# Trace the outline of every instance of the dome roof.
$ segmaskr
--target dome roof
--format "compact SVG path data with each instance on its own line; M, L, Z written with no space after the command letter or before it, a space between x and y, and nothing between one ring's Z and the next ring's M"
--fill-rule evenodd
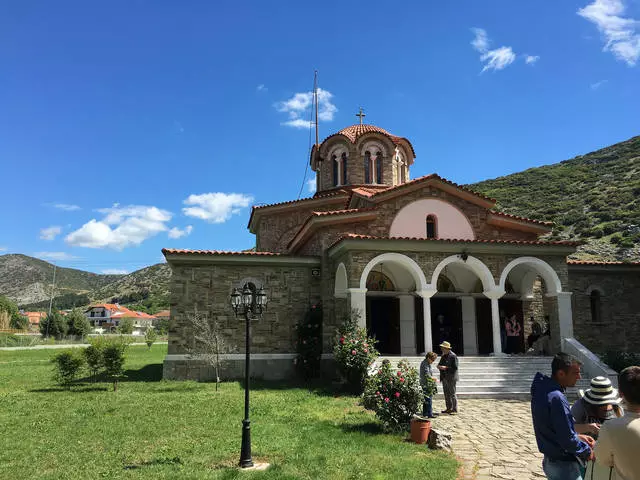
M377 126L364 124L357 124L345 128L336 133L331 135L323 140L321 144L323 144L328 140L339 135L346 137L351 143L356 143L357 139L365 134L374 133L381 134L386 136L396 145L403 143L410 148L410 152L415 159L415 152L411 143L408 139L394 135L387 131ZM312 157L316 147L314 144L311 156Z

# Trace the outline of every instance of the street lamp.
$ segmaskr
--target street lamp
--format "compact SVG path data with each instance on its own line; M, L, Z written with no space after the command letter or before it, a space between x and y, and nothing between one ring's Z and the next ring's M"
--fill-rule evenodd
M261 315L266 308L267 302L267 296L263 287L254 293L247 283L241 292L238 288L234 288L230 296L230 302L236 315L244 315L246 323L245 368L245 412L242 430L242 434L241 455L239 465L242 469L254 466L251 455L251 447L249 409L250 349L250 321L257 315Z

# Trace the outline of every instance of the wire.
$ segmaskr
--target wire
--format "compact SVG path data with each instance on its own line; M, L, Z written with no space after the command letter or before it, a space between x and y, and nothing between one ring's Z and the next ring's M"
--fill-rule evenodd
M312 91L314 95L312 102L312 107L310 111L309 128L308 150L307 157L305 160L305 170L303 180L301 184L297 199L300 199L303 190L305 185L309 166L309 158L311 153L312 145L312 137L314 125L315 125L313 119L314 109L316 108L315 101L315 95L317 95L317 71L314 75L314 83Z

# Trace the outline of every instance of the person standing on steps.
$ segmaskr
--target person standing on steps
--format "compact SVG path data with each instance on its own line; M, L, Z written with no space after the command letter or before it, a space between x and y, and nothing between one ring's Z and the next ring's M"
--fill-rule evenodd
M446 409L441 413L454 415L458 413L458 409L456 391L456 385L459 378L458 371L458 359L456 355L451 349L451 345L448 341L444 341L439 345L443 353L437 368L440 370L440 376L445 399Z
M587 461L593 458L593 448L595 441L589 436L576 434L574 423L574 419L564 392L567 387L573 387L581 377L580 369L581 365L577 359L565 353L557 353L553 359L552 364L552 376L548 377L539 372L535 376L531 386L531 409L534 430L539 451L544 455L543 462L543 470L549 480L583 480L585 466Z

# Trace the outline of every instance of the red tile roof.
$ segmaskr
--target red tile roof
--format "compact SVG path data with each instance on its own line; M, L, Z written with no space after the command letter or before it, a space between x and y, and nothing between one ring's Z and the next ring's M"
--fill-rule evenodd
M546 245L563 246L579 246L584 242L562 241L531 241L509 240L478 240L456 239L432 239L413 237L384 237L355 234L351 233L342 236L328 248L330 248L345 240L352 239L375 240L397 240L431 242L454 243L485 244L502 244L525 245L538 245L542 246Z
M374 206L369 208L357 208L340 210L324 211L317 212L315 211L310 214L313 216L320 217L325 216L338 215L342 215L356 213L362 213L366 212L375 211L376 209Z
M252 211L255 210L277 206L299 203L315 200L322 198L328 197L335 196L342 194L346 195L348 192L341 190L336 190L338 191L323 192L310 197L300 199L281 202L270 204L259 205L255 205L252 207Z
M602 261L580 260L574 260L570 259L566 262L570 265L609 265L632 266L640 266L640 262L634 262L612 261Z
M86 311L92 310L94 308L104 308L111 312L110 318L154 318L153 316L146 313L132 310L122 305L114 304L103 303L90 306Z
M202 255L218 255L225 256L223 255L250 256L279 256L283 254L271 252L258 252L246 251L242 252L234 251L201 250L170 249L166 249L162 249L162 253L165 255L170 254L179 254Z
M360 136L370 133L378 133L387 136L394 144L398 144L404 141L409 145L413 156L415 159L415 151L412 144L408 139L394 135L383 129L373 125L357 124L345 128L336 133L329 136L322 141L322 143L326 142L329 139L338 135L341 135L347 138L351 143L355 143ZM312 150L312 155L315 148Z
M553 226L554 224L553 222L543 221L536 220L528 218L496 211L490 211L491 215L505 217L526 222L531 223L537 224L545 226Z

